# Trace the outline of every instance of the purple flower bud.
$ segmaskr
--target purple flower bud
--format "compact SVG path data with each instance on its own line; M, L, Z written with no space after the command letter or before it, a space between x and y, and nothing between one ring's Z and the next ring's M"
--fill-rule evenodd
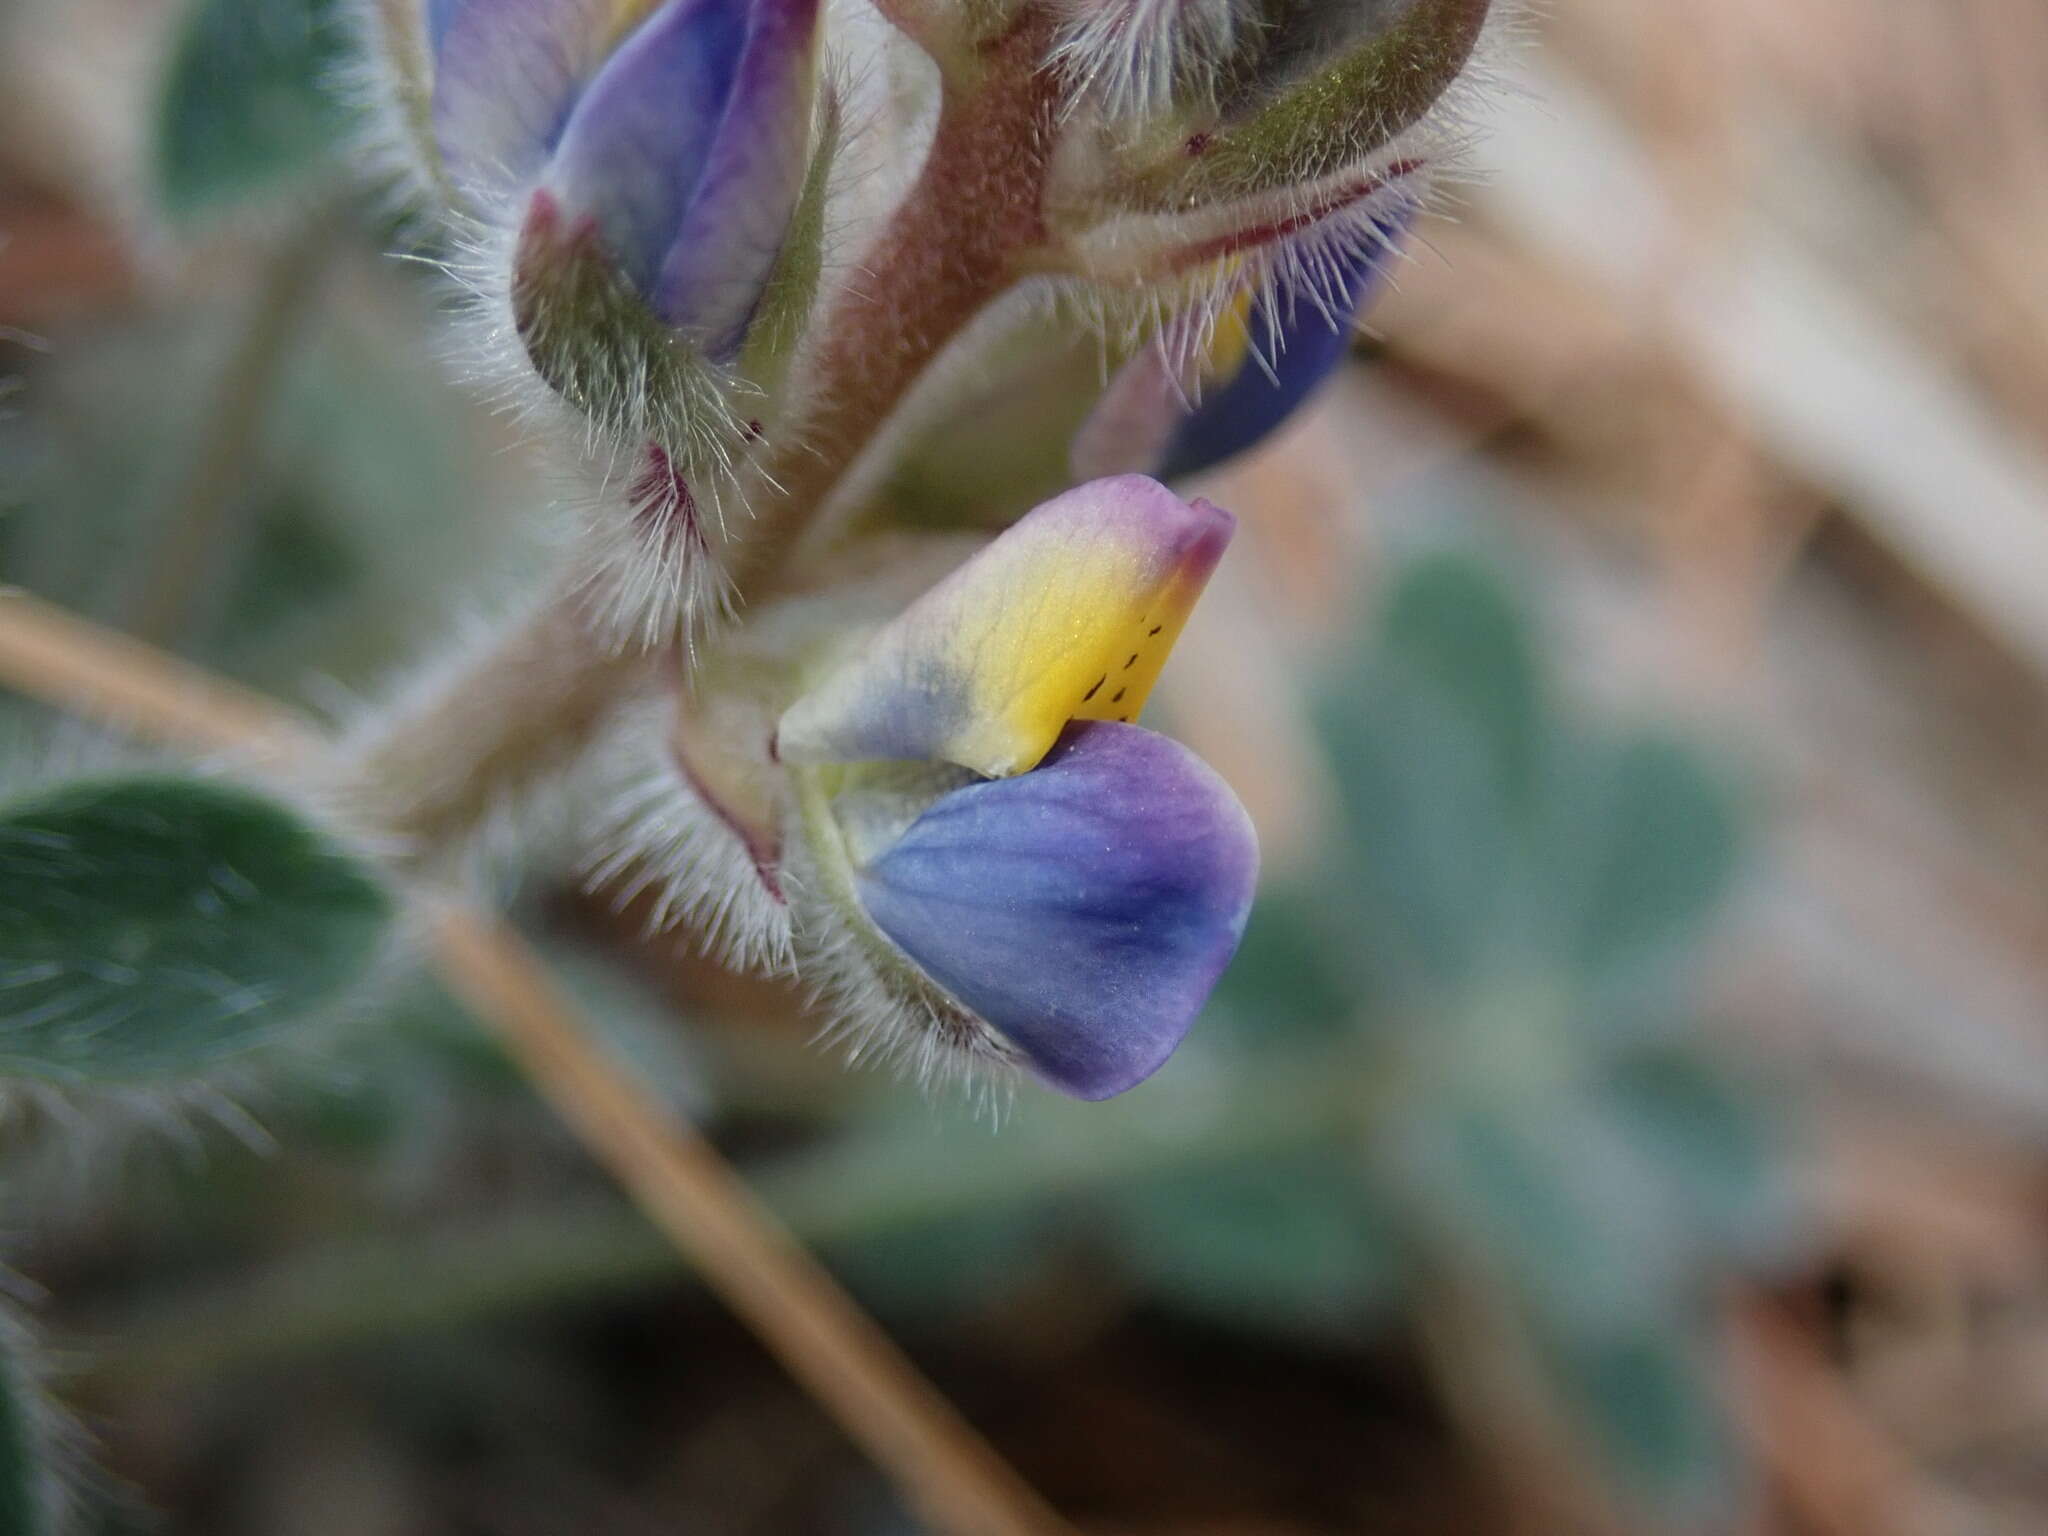
M722 361L735 356L776 266L805 187L812 154L819 0L437 0L426 17L436 59L434 114L439 152L456 185L487 209L505 197L527 198L517 280L530 293L552 288L556 305L578 301L592 286L564 275L594 262L625 285L660 323L693 333L705 353Z
M1257 847L1248 817L1223 781L1183 746L1141 728L1110 722L1076 722L1035 770L1017 777L972 784L942 796L856 878L859 898L872 921L914 962L1018 1049L1047 1084L1083 1099L1102 1099L1129 1090L1158 1069L1184 1036L1239 944L1256 884Z
M531 181L552 150L576 98L617 41L616 7L608 0L429 0L425 14L426 37L432 60L432 123L434 146L447 177L465 196L482 203Z
M1297 261L1260 294L1245 290L1218 323L1204 355L1179 366L1177 338L1170 332L1125 365L1073 442L1073 470L1081 479L1132 471L1172 479L1199 473L1259 443L1286 422L1338 365L1348 350L1354 329L1383 286L1414 208L1410 205L1319 261Z

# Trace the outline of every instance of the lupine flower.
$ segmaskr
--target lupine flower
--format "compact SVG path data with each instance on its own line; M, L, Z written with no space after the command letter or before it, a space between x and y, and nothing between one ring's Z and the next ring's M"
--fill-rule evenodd
M1256 846L1246 816L1224 783L1184 747L1132 724L1234 527L1229 514L1134 476L1093 482L1038 508L884 626L784 712L775 745L796 786L813 908L803 918L824 935L855 1013L888 1019L974 1055L1021 1061L1052 1086L1088 1099L1122 1093L1158 1068L1185 1033L1239 941L1256 877Z
M874 0L876 9L937 62L937 73L835 9L855 175L830 177L843 113L820 79L822 0L360 0L386 19L389 91L481 267L487 341L573 406L595 514L579 554L578 603L626 646L688 659L676 698L634 697L607 720L627 776L594 850L601 874L660 883L656 911L683 914L735 959L792 969L836 999L848 1031L940 1071L972 1061L1017 1066L1082 1098L1119 1094L1158 1069L1190 1026L1239 941L1256 877L1257 849L1242 807L1205 764L1135 721L1234 524L1146 477L1198 471L1273 431L1335 365L1444 144L1430 113L1477 46L1490 0ZM896 492L914 472L920 411L949 431L937 379L997 378L1006 336L1028 399L991 393L967 412L958 492L926 499L935 528L1008 527L963 562ZM1119 365L1091 419L1088 396L1050 355ZM1089 482L1021 514L1069 468ZM940 547L953 552L937 582L917 574Z
M1408 219L1398 215L1378 225L1378 244L1341 246L1323 262L1301 263L1261 294L1245 287L1215 323L1204 347L1196 348L1185 321L1142 350L1121 369L1073 441L1072 465L1078 478L1134 471L1172 479L1201 472L1257 444L1287 421L1345 357L1355 328L1386 280Z
M1134 722L1235 524L1229 514L1130 475L1091 483L1042 505L912 599L875 624L858 580L765 610L724 648L700 657L683 717L650 716L613 792L621 820L604 841L634 850L635 874L659 884L656 901L719 933L729 956L789 965L832 995L849 1036L941 1074L965 1063L1024 1066L1054 1088L1092 1099L1123 1092L1157 1069L1183 1037L1238 943L1251 899L1258 857L1250 824L1226 784L1182 746ZM891 544L876 591L892 590L915 557Z

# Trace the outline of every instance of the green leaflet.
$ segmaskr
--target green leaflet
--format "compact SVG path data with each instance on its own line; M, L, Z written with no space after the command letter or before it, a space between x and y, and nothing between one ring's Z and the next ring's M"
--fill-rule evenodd
M0 1072L63 1081L137 1080L189 1074L321 1019L371 971L391 914L391 900L361 865L293 812L246 789L201 780L165 776L73 783L0 806Z

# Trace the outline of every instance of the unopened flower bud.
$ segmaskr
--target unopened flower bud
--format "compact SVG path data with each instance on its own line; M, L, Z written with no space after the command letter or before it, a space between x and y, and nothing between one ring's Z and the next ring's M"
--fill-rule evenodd
M817 0L668 0L623 41L574 103L542 171L533 214L559 220L567 240L590 239L663 323L691 334L709 356L726 361L736 354L775 264L807 176L812 137Z
M1227 29L1202 0L1104 0L1061 44L1071 87L1072 140L1058 161L1047 207L1068 271L1103 282L1151 288L1342 221L1369 228L1398 204L1415 200L1442 145L1425 124L1471 60L1491 15L1491 0L1267 0L1233 9ZM1128 12L1172 37L1203 39L1183 45L1146 44L1171 62L1166 85L1139 90L1117 86L1133 76L1156 78L1161 69L1116 60L1106 40L1113 30L1103 18Z
M1277 20L1255 33L1254 46L1227 71L1217 109L1218 121L1191 154L1184 140L1181 166L1164 166L1149 179L1150 189L1167 207L1215 197L1239 196L1341 175L1385 148L1433 108L1469 63L1491 9L1491 0L1380 0L1371 4L1311 0L1305 4L1276 4Z
M1196 474L1256 445L1286 422L1343 360L1359 321L1382 287L1413 207L1378 225L1366 240L1340 248L1321 261L1295 263L1260 292L1244 286L1203 336L1191 316L1176 321L1121 368L1072 443L1071 463L1077 479L1137 471L1170 480Z
M685 412L695 360L731 365L763 328L788 333L782 311L808 306L822 234L823 165L836 114L817 110L819 0L427 0L421 19L429 80L431 158L460 206L474 220L513 225L511 286L516 326L540 373L557 390L602 420L623 423L637 405Z

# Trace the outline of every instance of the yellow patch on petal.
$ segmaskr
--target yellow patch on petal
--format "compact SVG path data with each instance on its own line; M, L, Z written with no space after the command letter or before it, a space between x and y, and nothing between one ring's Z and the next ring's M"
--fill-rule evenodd
M944 757L994 778L1028 770L1044 756L1070 721L1078 719L1132 721L1140 713L1205 583L1212 561L1192 571L1176 566L1163 571L1139 554L1114 548L1095 551L1060 550L1004 576L1038 585L1043 601L1011 603L985 625L968 616L957 631L963 653L971 659L972 717L948 742Z
M1219 317L1204 360L1203 373L1206 380L1224 380L1235 376L1243 366L1251 348L1251 315L1253 295L1249 288L1243 288Z
M876 635L860 655L785 713L779 734L782 753L796 761L928 760L954 763L993 778L1034 768L1074 719L1135 720L1235 526L1229 514L1204 502L1186 503L1152 480L1126 475L1082 486L1038 508L934 588Z

